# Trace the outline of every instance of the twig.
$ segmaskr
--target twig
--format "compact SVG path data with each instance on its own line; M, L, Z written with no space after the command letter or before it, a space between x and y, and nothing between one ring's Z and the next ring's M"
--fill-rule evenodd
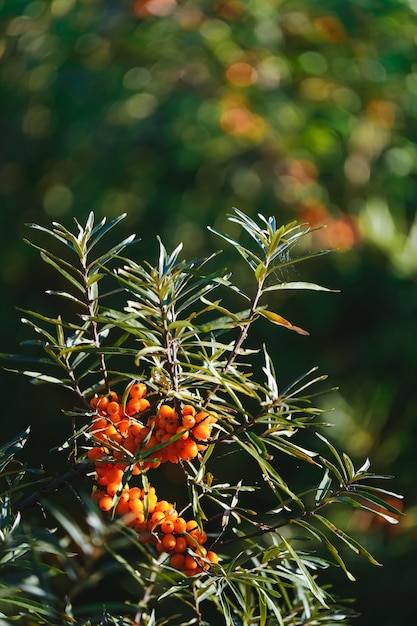
M58 491L65 486L86 474L89 468L91 468L91 464L87 462L83 462L72 468L64 474L56 477L44 486L39 488L36 492L27 497L22 499L15 503L12 509L14 513L22 512L23 511L34 506L44 498Z

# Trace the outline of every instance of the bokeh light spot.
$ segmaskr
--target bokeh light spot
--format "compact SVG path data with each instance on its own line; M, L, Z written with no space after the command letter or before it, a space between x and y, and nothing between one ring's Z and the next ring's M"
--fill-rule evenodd
M50 7L51 14L56 17L62 17L71 11L75 4L75 0L53 0Z
M226 72L226 77L229 83L237 87L247 87L253 84L257 81L257 73L254 67L247 63L243 62L239 62L233 64L229 66Z
M61 184L57 184L50 187L43 196L43 204L46 213L52 217L58 217L67 213L71 208L73 201L73 195L71 191L67 186Z
M327 62L324 56L317 52L309 51L302 54L298 57L298 61L303 70L310 74L322 74L326 72L328 68Z
M29 107L22 121L22 126L23 130L26 134L39 139L44 137L49 134L50 130L51 116L51 112L49 108L43 105L39 104Z
M136 94L132 96L126 101L125 106L126 113L132 118L136 119L140 119L144 118L148 116L154 111L158 104L158 100L152 94L146 93L142 93L140 94Z
M141 89L149 83L151 79L151 74L149 70L143 67L134 67L127 71L123 78L123 85L125 88L133 91Z

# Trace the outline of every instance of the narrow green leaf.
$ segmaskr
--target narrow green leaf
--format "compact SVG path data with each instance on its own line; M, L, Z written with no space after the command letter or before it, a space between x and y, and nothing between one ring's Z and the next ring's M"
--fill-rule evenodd
M315 465L320 467L320 464L312 457L318 456L316 452L310 451L294 444L290 441L280 436L275 436L272 434L266 438L269 444L279 449L286 454Z
M355 470L353 463L349 456L344 452L343 451L342 455L346 470L349 480L350 481L353 479L356 473Z
M307 522L303 520L291 520L291 523L298 525L302 527L308 532L312 535L321 543L322 543L340 566L350 581L354 582L355 578L351 572L347 568L345 564L336 547L333 545L325 534L317 529L312 527L312 525Z
M404 496L395 492L390 491L383 488L369 485L365 485L361 484L360 489L368 492L381 494L383 496L391 497L395 498L399 500L403 500ZM375 478L375 475L371 475L367 478ZM354 489L356 486L354 482ZM356 485L357 483L360 481L356 481Z
M309 333L303 329L299 327L294 325L290 322L280 315L274 312L264 309L258 308L255 312L266 318L274 324L278 325L283 326L298 333L302 335L309 335Z
M317 513L314 514L315 519L319 520L323 525L336 535L354 552L359 555L363 556L370 562L375 565L380 566L381 564L358 542L336 526L326 518L322 516Z
M218 235L234 247L236 250L244 259L254 271L262 262L262 260L252 252L243 246L237 241L231 237L211 227L208 227L208 230L214 234Z
M403 515L402 511L401 511L382 498L375 495L366 490L366 487L359 489L355 488L354 492L356 496L359 496L383 509L385 511L387 511L396 515L402 516Z
M264 292L274 291L281 290L306 290L321 291L337 293L340 291L338 290L331 289L318 285L318 284L300 281L295 281L291 282L282 282L271 285L263 289Z
M341 473L336 466L325 458L321 456L320 455L320 460L322 464L332 472L332 473L336 478L339 484L339 486L343 486L345 482L343 477Z
M319 602L323 606L327 608L326 599L326 595L322 588L319 587L303 562L301 558L298 554L292 547L290 543L281 535L280 538L282 542L285 546L290 556L295 563L302 574L304 581L314 596Z
M346 496L336 496L331 499L332 502L338 502L346 504L352 508L367 511L377 516L381 517L391 524L398 524L399 520L389 515L382 512L382 511L365 506L363 503L356 500L352 497Z
M262 439L252 431L251 430L247 430L245 434L255 446L260 455L265 459L271 459L271 455L269 454L266 446Z
M349 483L349 477L346 471L346 467L342 460L342 459L335 447L320 433L316 432L316 436L324 442L332 453L338 464L340 468L343 479L341 483Z
M88 270L94 273L100 268L104 267L108 261L116 257L127 246L137 242L134 233L121 242L112 247L111 249L93 261L88 264Z
M55 231L50 230L44 227L37 224L31 223L26 223L25 226L32 229L41 231L42 232L46 233L59 241L68 247L72 250L74 250L74 248L65 238L61 236ZM32 245L31 242L27 242Z
M91 234L87 250L88 254L101 238L122 220L127 216L127 213L123 213L118 217L106 224L106 220L105 218L91 230Z
M280 475L259 453L256 447L252 444L245 443L241 438L233 437L237 444L253 457L258 463L265 476L271 478L275 485L292 498L304 510L304 504L300 499L288 486Z
M70 300L85 308L87 307L86 303L80 300L73 295L67 292L51 290L47 290L46 293L49 295L53 295L65 298L66 299Z
M88 276L87 287L89 287L100 280L104 275L105 274L99 273L95 273Z
M329 474L329 469L327 468L319 485L316 492L315 499L315 504L318 505L323 501L328 493L331 486L332 480Z
M52 266L63 276L74 286L82 293L84 294L85 290L83 286L68 272L62 268L59 264L55 262L49 257L45 254L41 252L41 257L44 261Z
M43 374L39 372L29 371L22 371L21 373L33 379L32 381L34 384L43 383L49 383L61 385L68 387L72 390L72 386L67 383L70 383L69 379L59 379L55 377Z
M255 277L259 284L260 283L264 280L264 279L267 274L267 269L264 263L262 262L256 267L255 272ZM262 290L267 292L267 289Z

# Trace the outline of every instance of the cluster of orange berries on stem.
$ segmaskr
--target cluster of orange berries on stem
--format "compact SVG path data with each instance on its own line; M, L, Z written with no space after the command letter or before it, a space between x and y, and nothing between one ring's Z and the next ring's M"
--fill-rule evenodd
M162 404L154 415L150 415L144 423L141 419L152 409L146 396L148 387L143 383L136 383L130 388L128 401L124 404L115 392L93 398L89 403L95 414L89 430L95 445L87 453L88 458L94 461L97 485L93 492L93 497L104 512L114 510L115 514L122 516L126 524L137 532L141 543L152 543L158 552L171 554L170 565L190 576L209 568L210 563L218 563L218 554L203 547L208 537L195 520L186 520L180 517L173 504L164 500L158 501L154 488L150 486L146 489L122 484L127 467L130 474L137 475L166 462L176 463L194 459L200 451L206 449L216 418L205 411L197 411L190 405L184 405L179 413L168 404ZM139 452L143 460L130 463L128 459Z

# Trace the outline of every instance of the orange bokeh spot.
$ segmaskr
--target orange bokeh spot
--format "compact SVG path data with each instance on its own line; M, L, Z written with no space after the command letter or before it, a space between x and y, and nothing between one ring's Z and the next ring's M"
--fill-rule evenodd
M226 78L231 85L238 87L246 87L256 82L257 78L257 73L255 69L250 64L243 62L239 62L233 64L229 66L226 72Z
M338 43L346 40L347 36L346 32L342 24L336 17L329 15L325 15L314 20L314 26L319 35L326 41L334 43Z
M395 107L392 102L387 101L383 100L374 100L368 103L366 110L366 114L369 119L376 124L384 128L389 128L393 126L395 122L396 118L396 114Z
M229 97L223 100L222 105L222 112L220 118L220 123L221 127L227 134L248 139L255 142L262 141L265 135L266 129L266 124L264 119L259 115L251 111L248 107L244 99Z
M160 17L168 15L173 12L177 5L176 0L135 0L132 9L134 14L139 17L145 17L158 16Z
M315 201L307 202L301 207L301 219L313 227L325 226L325 228L312 232L313 245L315 249L333 249L340 252L346 251L352 248L358 243L359 237L356 216L348 215L341 215L337 217L333 217L322 203Z

